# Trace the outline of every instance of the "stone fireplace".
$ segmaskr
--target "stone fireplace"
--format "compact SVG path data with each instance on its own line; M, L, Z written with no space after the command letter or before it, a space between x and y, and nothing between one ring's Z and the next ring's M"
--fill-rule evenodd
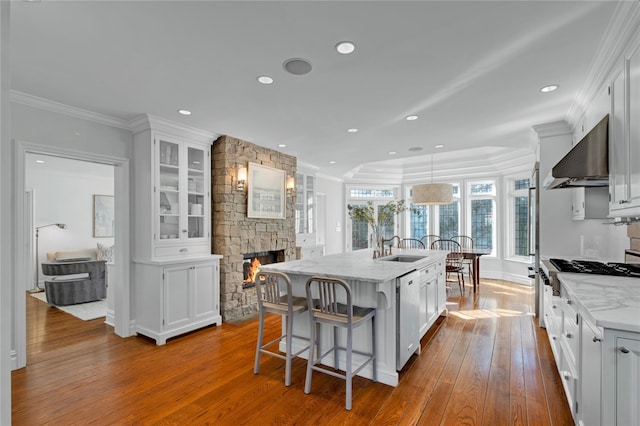
M260 266L284 261L285 259L284 250L272 250L272 251L253 253L245 253L243 256L243 289L255 287L256 274L260 271Z
M295 194L287 195L285 214L285 219L260 219L247 217L247 189L237 190L237 172L239 164L246 166L251 162L286 171L286 176L295 176L297 167L296 158L279 152L228 136L222 136L213 143L212 151L212 253L223 255L220 264L220 284L221 312L225 321L241 319L252 315L257 312L257 300L254 286L244 284L247 255L257 254L262 256L270 252L276 252L275 261L295 260L296 253L295 216Z

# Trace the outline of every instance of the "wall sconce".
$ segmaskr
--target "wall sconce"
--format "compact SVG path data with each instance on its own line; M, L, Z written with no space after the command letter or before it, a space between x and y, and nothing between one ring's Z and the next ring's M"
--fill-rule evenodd
M295 178L292 176L288 176L286 180L286 185L287 195L292 197L295 192Z
M243 164L238 164L237 167L237 189L238 191L242 191L244 190L247 177L247 169L245 165Z

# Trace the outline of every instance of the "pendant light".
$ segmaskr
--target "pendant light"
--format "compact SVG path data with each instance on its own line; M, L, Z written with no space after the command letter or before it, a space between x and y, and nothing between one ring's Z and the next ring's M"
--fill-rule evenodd
M451 204L453 201L453 187L451 184L443 183L433 183L433 153L431 156L431 183L427 184L414 185L412 189L412 203L416 205L442 205Z

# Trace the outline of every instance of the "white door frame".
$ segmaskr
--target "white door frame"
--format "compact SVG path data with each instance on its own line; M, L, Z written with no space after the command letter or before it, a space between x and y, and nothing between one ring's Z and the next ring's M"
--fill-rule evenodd
M114 333L124 338L132 335L130 324L130 191L130 172L129 159L109 156L20 141L15 142L15 183L14 192L16 199L14 205L15 222L14 229L23 231L25 218L25 158L27 153L58 156L77 160L94 162L114 166L115 233L114 242L115 247L114 274L112 282L114 286ZM16 273L14 283L14 321L15 357L12 361L12 370L26 366L26 303L24 290L26 277L21 273ZM23 232L15 232L16 271L25 271L32 263L22 248L26 247L25 236Z

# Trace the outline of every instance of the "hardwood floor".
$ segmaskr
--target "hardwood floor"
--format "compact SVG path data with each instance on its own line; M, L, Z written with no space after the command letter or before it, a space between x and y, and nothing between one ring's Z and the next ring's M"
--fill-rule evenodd
M305 360L297 359L292 364L292 386L284 387L284 361L264 355L259 376L252 373L258 320L207 328L171 340L163 347L144 337L119 338L101 320L81 321L27 295L27 338L28 366L12 373L12 416L15 425L77 425L84 424L171 425L204 424L227 425L311 424L398 425L569 425L573 424L545 332L534 324L532 288L496 280L482 280L479 294L467 293L461 300L455 284L448 300L449 316L440 318L423 339L421 356L413 356L401 374L399 386L395 388L358 377L354 379L353 410L344 411L345 381L322 374L314 374L312 394L304 395ZM265 338L275 339L280 318L272 315Z

